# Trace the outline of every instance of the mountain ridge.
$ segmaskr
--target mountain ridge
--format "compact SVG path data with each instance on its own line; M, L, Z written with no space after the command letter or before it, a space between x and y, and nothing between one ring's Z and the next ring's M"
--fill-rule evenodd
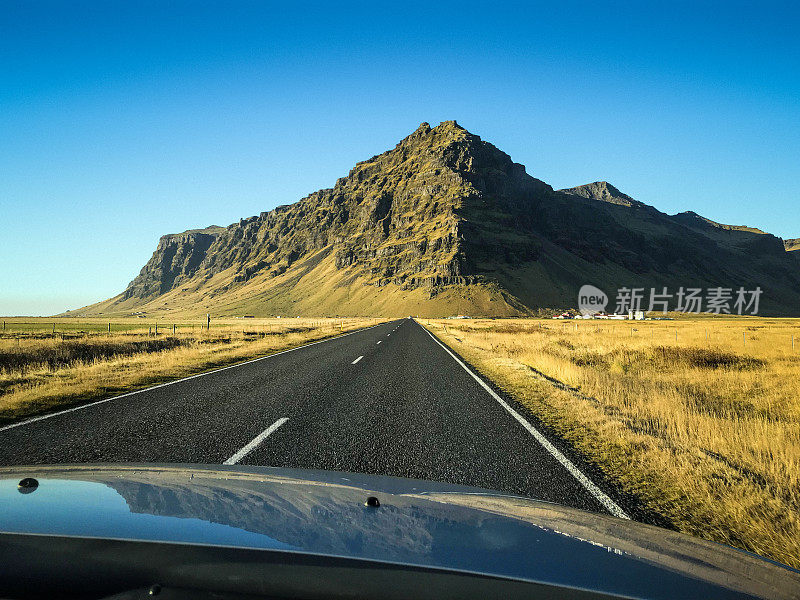
M573 306L581 283L675 285L683 278L686 284L756 285L760 277L776 283L765 304L776 313L790 312L800 287L796 260L787 260L783 240L754 229L724 226L690 212L671 216L636 200L604 181L558 191L527 173L524 166L451 120L432 127L425 122L391 149L358 163L331 188L321 189L296 202L229 225L163 236L152 258L121 295L69 314L164 314L213 312L217 314L425 314L431 317L457 313L502 316L530 314L539 308Z

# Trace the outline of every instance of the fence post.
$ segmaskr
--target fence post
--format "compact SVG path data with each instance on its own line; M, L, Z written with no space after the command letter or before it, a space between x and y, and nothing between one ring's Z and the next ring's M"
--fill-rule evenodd
M155 327L155 335L158 335L158 325L156 322Z
M107 329L108 334L112 333L111 332L111 324L109 321Z
M743 347L746 346L746 333L747 332L743 331Z
M176 331L176 326L177 325L173 324L173 335L175 335Z
M210 330L210 313L207 313L207 330L211 331Z

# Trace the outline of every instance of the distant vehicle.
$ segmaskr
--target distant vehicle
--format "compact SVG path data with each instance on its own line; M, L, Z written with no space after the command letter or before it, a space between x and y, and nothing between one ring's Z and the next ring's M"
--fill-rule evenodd
M13 467L0 469L0 593L5 598L219 598L357 598L474 599L559 598L565 599L666 598L798 598L800 572L743 551L634 522L476 488L382 476L241 466L152 464Z

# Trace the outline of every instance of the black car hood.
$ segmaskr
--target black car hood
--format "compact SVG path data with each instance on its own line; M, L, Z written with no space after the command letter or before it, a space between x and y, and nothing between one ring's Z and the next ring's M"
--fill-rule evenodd
M0 532L225 546L351 558L469 572L645 598L724 598L733 597L800 598L800 572L739 550L638 523L475 488L381 476L244 466L156 465L77 465L0 468ZM36 485L17 486L24 477L36 478ZM367 497L377 497L380 506L366 506Z

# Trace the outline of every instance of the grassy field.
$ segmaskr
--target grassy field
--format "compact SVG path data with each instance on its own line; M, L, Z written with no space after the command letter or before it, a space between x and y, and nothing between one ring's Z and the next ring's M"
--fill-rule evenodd
M176 322L145 321L141 319L16 319L6 318L0 333L0 425L22 418L144 387L275 352L378 323L381 319L352 318L338 319L241 319L213 320L209 330L204 320Z
M586 458L620 486L681 531L751 551L800 568L800 319L698 318L669 321L567 321L520 319L496 320L423 320L430 330L572 444Z

